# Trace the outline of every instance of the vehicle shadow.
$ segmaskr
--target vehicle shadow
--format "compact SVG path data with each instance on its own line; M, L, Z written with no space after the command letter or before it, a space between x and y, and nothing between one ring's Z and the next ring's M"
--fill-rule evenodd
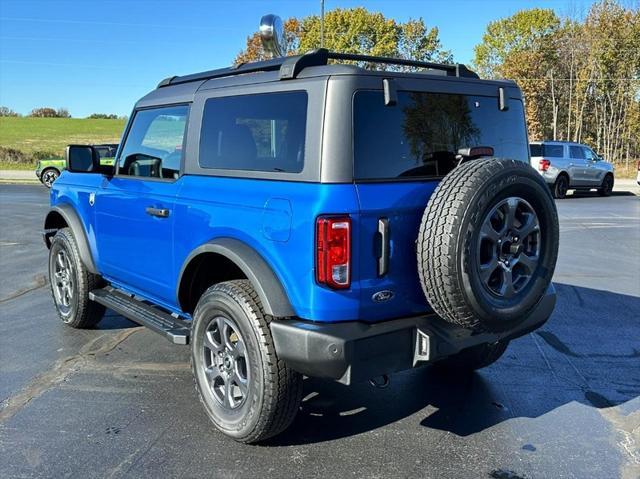
M451 432L459 436L468 436L515 417L535 418L573 401L597 408L616 406L640 396L640 350L637 342L640 313L640 298L570 285L557 284L558 304L550 321L539 330L513 342L503 357L494 365L478 372L463 375L444 372L441 368L425 367L392 375L388 389L377 389L367 383L348 387L337 383L309 378L304 380L304 399L296 421L287 432L265 443L274 446L310 444L361 434L410 417L425 428Z
M601 197L596 190L591 191L574 191L571 193L567 194L567 196L561 200L555 200L558 201L564 201L573 199L575 200L579 199L592 198L601 198L606 200L606 197ZM611 194L612 197L621 196L636 196L632 191L613 191Z

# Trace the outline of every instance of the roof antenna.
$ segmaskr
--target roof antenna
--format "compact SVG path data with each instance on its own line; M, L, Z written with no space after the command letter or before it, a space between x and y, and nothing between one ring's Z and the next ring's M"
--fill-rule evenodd
M273 58L286 56L287 47L286 38L284 34L283 22L279 16L272 14L267 14L262 17L260 22L259 33L264 50Z

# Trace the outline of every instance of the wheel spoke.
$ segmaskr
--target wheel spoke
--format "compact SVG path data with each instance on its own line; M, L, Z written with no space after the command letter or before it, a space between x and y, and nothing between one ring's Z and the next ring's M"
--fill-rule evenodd
M235 344L233 350L233 354L235 359L239 358L240 357L245 357L246 351L246 349L243 341L239 339Z
M233 383L235 383L238 387L242 393L243 397L245 397L247 393L248 387L246 379L242 379L237 373L238 372L234 372L233 379Z
M515 231L519 234L521 241L523 240L532 233L539 231L539 224L536 215L532 213L526 213L527 219L523 225Z
M61 272L66 269L66 267L64 257L64 253L61 251L59 251L56 257L56 263Z
M504 269L502 273L502 284L500 290L500 294L505 297L511 297L515 292L513 284L513 275L511 270Z
M489 218L487 218L481 228L480 234L481 238L486 238L491 240L495 243L499 238L499 234L494 228Z
M234 404L234 400L232 396L233 394L233 388L232 381L228 378L227 377L224 383L224 405L229 408L232 408Z
M538 263L538 256L531 257L523 253L518 257L518 263L524 266L529 272L531 275L535 270Z
M223 350L223 346L220 344L216 343L213 337L213 333L210 331L206 331L205 335L204 336L204 346L208 349L214 353L217 353Z
M514 228L515 221L515 217L519 201L517 198L512 197L507 199L507 211L505 221L505 226L510 229Z
M482 281L487 284L491 276L495 270L498 266L498 259L494 256L490 262L486 264L482 264L480 267L480 273Z

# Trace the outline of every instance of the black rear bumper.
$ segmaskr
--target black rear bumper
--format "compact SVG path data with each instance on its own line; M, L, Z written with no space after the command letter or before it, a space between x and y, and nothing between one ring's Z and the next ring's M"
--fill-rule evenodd
M359 382L378 376L412 368L420 364L433 362L475 345L517 338L543 325L551 315L556 301L555 289L552 284L531 315L515 329L501 333L477 333L451 325L434 314L393 320L370 324L358 321L339 323L322 323L299 320L274 320L270 325L278 357L286 362L293 369L308 376L334 379L344 384Z

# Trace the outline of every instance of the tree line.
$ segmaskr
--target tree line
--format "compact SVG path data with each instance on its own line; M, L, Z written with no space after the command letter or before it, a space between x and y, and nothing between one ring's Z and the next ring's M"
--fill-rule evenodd
M527 9L489 24L480 44L475 47L472 67L485 79L509 78L515 80L523 91L530 140L566 140L587 143L609 161L629 163L631 159L640 158L640 14L637 8L628 8L615 0L601 0L593 4L584 18L561 17L552 9ZM336 9L326 13L324 24L324 47L336 51L449 63L454 61L453 54L442 45L437 27L428 27L422 18L400 22L361 7L349 9ZM320 19L316 14L300 19L291 17L284 22L285 35L288 41L287 54L291 55L320 47ZM257 32L247 37L246 47L236 55L236 64L267 58ZM380 66L366 63L360 66L374 69Z
M33 108L27 117L42 118L72 118L67 108L59 108L57 109L48 107ZM22 117L22 115L5 106L0 106L0 117ZM86 118L91 119L115 119L124 118L115 114L93 113Z

